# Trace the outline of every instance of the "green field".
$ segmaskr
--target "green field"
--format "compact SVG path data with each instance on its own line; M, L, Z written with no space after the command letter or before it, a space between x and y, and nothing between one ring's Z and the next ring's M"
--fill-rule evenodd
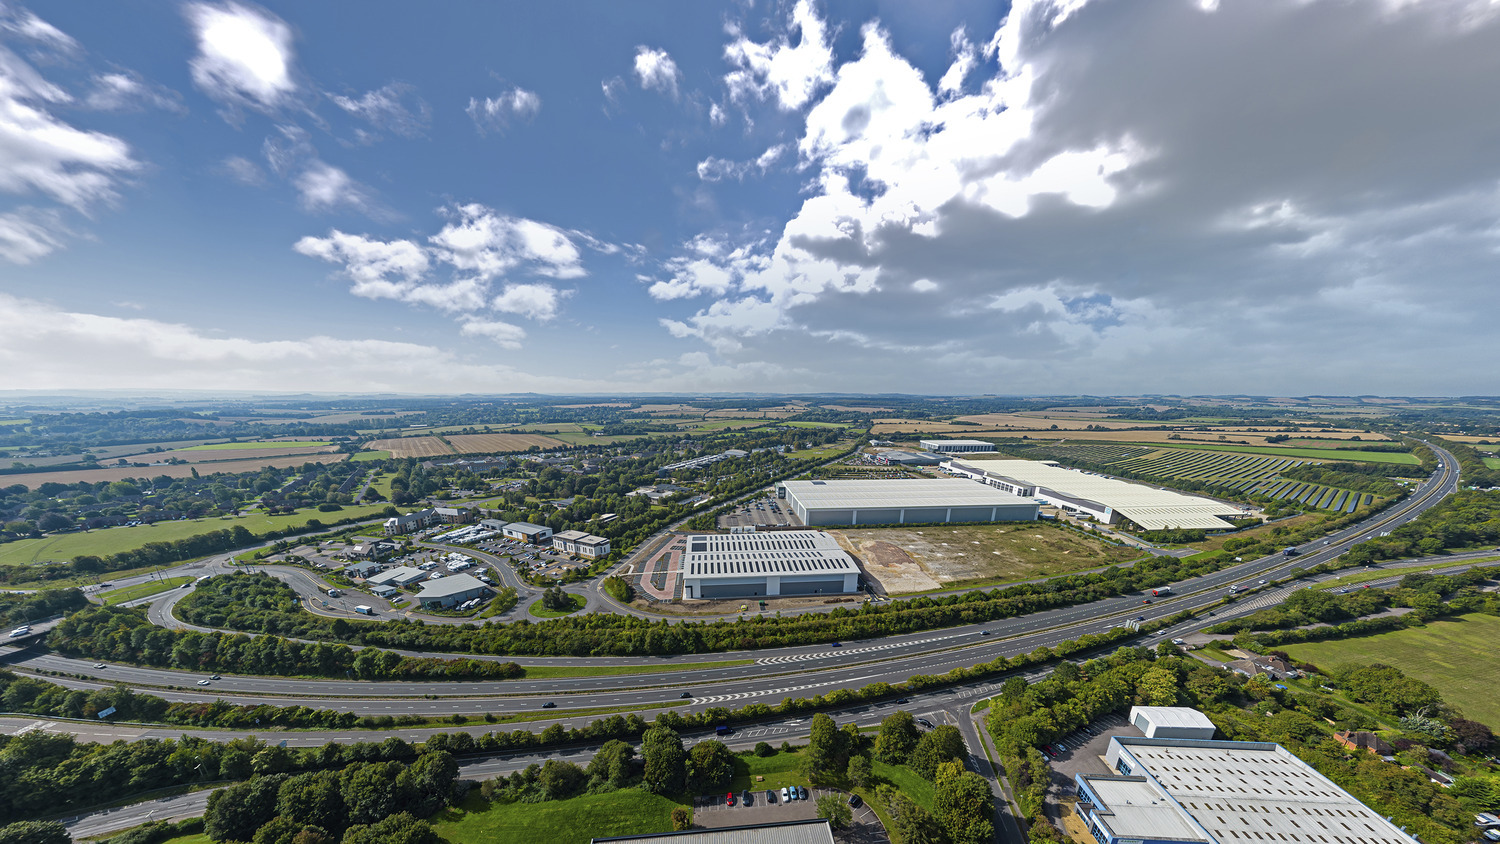
M1342 640L1290 645L1283 647L1296 660L1313 663L1326 670L1336 665L1382 663L1392 666L1439 689L1445 701L1463 710L1467 717L1486 723L1500 723L1500 701L1494 694L1500 671L1493 659L1494 643L1500 640L1500 618L1482 614L1469 615L1430 622L1424 627Z
M157 580L103 593L102 597L106 605L111 605L164 592L193 580L192 576L180 576Z
M779 421L772 424L798 428L843 428L854 427L849 423L841 423L810 421Z
M1500 457L1488 457L1482 459L1486 466L1490 468L1500 470Z
M229 442L191 446L180 450L187 451L218 450L261 450L275 448L303 448L329 445L329 441L262 441L260 442Z
M570 445L608 445L640 439L649 435L646 434L633 434L594 436L589 433L581 432L579 433L561 433L547 435Z
M258 534L293 526L305 525L309 519L317 518L326 522L351 516L370 518L382 512L388 504L380 503L367 505L350 505L332 513L322 513L312 510L287 515L271 516L260 514L231 517L166 521L132 527L117 527L84 532L73 532L0 544L0 565L25 565L40 562L62 562L81 555L104 556L124 550L139 548L149 543L175 540L229 528L238 525Z
M731 428L742 428L761 427L772 423L776 420L758 419L722 419L716 418L707 420L681 423L681 427L693 430L704 431L724 430Z
M191 835L174 837L166 840L161 844L217 844L204 833Z
M568 615L585 607L586 601L581 595L570 595L574 605L574 609L563 611L554 611L543 608L540 598L528 607L528 612L531 616L539 618L555 618Z
M683 803L636 789L576 797L568 800L500 805L488 804L475 789L459 808L445 810L433 818L434 830L453 844L490 844L494 842L532 842L552 844L586 844L594 838L671 831L671 811Z
M363 451L355 454L350 457L350 462L359 462L381 460L391 458L391 452L387 451Z

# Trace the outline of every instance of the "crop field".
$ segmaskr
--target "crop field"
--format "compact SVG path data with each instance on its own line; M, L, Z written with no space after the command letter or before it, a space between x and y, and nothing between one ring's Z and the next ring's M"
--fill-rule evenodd
M314 458L318 455L335 452L336 446L326 443L321 443L313 447L276 447L276 443L256 443L263 448L250 448L231 450L188 450L164 452L153 456L153 459L162 459L173 458L186 460L192 463L211 463L290 456L300 456L305 459Z
M62 562L81 555L104 556L124 550L139 548L149 543L175 540L239 526L258 534L275 529L305 525L309 519L317 518L325 522L352 516L372 519L389 505L380 503L367 505L350 505L331 513L322 513L312 510L287 515L269 516L262 514L216 518L173 520L131 527L123 526L87 531L65 533L34 539L24 539L0 544L0 565L26 565L41 562Z
M1500 723L1500 700L1493 693L1500 678L1500 668L1493 659L1494 642L1500 641L1500 618L1482 614L1470 614L1428 622L1425 626L1348 639L1290 645L1283 647L1295 660L1310 662L1326 670L1338 665L1381 663L1396 667L1408 675L1439 688L1445 700L1461 709L1467 717L1486 723Z
M57 471L14 474L0 476L5 485L22 484L33 490L42 483L53 482L69 484L85 481L92 483L130 478L152 478L165 475L173 478L190 476L195 468L199 468L201 473L241 473L255 471L265 467L287 468L300 466L308 462L330 464L346 460L349 455L338 453L318 453L284 456L222 460L206 465L181 464L140 466L119 466L67 471Z
M370 450L387 451L396 459L433 457L450 455L455 452L441 438L433 436L420 436L377 440L367 443L365 447Z
M580 445L609 445L645 438L648 434L608 435L595 436L589 433L561 433L552 436L566 444L575 446Z
M667 412L678 413L689 413L693 412L704 413L708 409L687 404L644 404L630 411L634 413L663 413Z
M271 448L290 449L327 447L333 444L327 441L292 441L270 440L251 442L226 442L191 446L178 450L188 451L222 450L226 451L249 450L259 450Z
M1127 420L1109 420L1087 415L1054 412L1025 414L999 413L973 415L958 417L960 421L971 422L985 428L1047 429L1054 424L1060 429L1082 429L1090 425L1112 429L1148 427L1180 423L1150 422Z
M496 453L524 451L534 446L544 449L551 449L566 445L562 440L538 434L498 433L500 434L483 434L451 435L446 438L457 453Z
M830 531L845 549L859 558L868 574L880 581L890 595L989 583L1009 582L1116 564L1139 558L1142 552L1135 548L1119 546L1041 521L1009 524L907 528L846 529Z
M692 422L684 422L679 427L690 430L711 431L717 431L735 428L750 428L763 426L768 424L768 420L755 418L715 418L717 419Z
M1165 444L1165 448L1183 448L1244 453L1321 460L1367 462L1407 465L1419 465L1420 461L1410 453L1364 451L1354 448L1282 448L1273 446L1261 447L1250 447L1208 444L1202 445L1179 445Z
M1147 445L1115 445L1089 444L1038 446L1029 457L1096 464L1134 474L1170 480L1187 480L1210 484L1247 495L1258 494L1277 500L1293 501L1321 509L1350 513L1359 507L1373 502L1373 496L1351 492L1327 486L1284 479L1279 473L1312 461L1280 453L1250 454L1190 448L1158 448Z

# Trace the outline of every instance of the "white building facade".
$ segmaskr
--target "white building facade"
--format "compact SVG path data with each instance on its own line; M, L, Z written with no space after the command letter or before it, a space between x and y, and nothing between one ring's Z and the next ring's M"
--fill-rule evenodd
M859 567L831 535L821 531L776 531L746 534L713 534L688 536L682 563L684 598L701 599L854 594L860 590L861 574Z

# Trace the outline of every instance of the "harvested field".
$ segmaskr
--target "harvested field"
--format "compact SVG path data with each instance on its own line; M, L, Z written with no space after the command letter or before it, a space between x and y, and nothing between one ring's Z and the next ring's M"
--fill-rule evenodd
M533 434L499 433L492 434L451 435L446 438L458 453L492 453L524 451L534 446L544 449L552 449L568 445L562 441L548 436Z
M454 453L451 449L441 438L432 436L376 440L365 445L366 449L389 451L396 459L447 456Z
M22 484L33 490L42 483L53 482L70 484L82 481L95 482L120 480L126 478L152 478L164 475L173 478L190 476L194 468L200 467L200 473L241 473L255 471L267 466L276 468L296 467L308 462L330 464L344 461L350 455L334 453L312 454L217 461L208 465L182 464L142 466L122 466L73 471L42 472L5 475L0 477L5 485Z
M966 431L973 432L981 429L974 426L956 425L945 422L936 422L925 420L888 419L878 419L873 422L871 434L882 434L894 432L910 432L929 433L957 431Z
M1124 420L1109 420L1073 413L1046 413L1022 414L993 413L958 417L960 421L972 422L984 427L991 428L1046 429L1055 424L1058 428L1067 430L1082 429L1090 425L1114 429L1123 428L1154 426L1168 423L1158 423Z
M554 405L554 407L568 409L588 408L597 407L627 408L632 405L627 402L601 402L599 403L569 404L561 405Z
M894 409L887 407L859 407L839 405L823 405L822 408L844 412L863 413L891 412Z
M848 529L830 531L847 551L859 558L868 573L882 584L890 595L995 582L999 583L1041 577L1125 562L1142 556L1137 549L1118 546L1043 522L948 527Z
M686 404L645 404L630 411L637 413L649 413L672 412L678 413L699 412L703 412L707 409Z
M273 443L264 443L262 448L247 448L224 450L183 449L151 455L152 459L173 458L183 459L193 463L216 463L249 459L260 459L287 456L301 456L305 459L312 459L314 456L333 452L337 448L332 444L322 444L312 447L278 447Z

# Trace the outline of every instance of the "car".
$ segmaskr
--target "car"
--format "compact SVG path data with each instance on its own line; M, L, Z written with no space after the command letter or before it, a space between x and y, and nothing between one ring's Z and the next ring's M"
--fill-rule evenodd
M837 647L841 647L841 643L837 641L835 641L830 643L830 647L837 648Z
M930 729L934 728L934 725L928 720L924 718L915 719L917 724Z
M1146 617L1142 615L1143 616L1137 616L1135 620L1139 622L1141 621L1145 621Z
M1142 602L1143 604L1148 605L1152 603L1151 599L1144 599Z
M858 794L851 794L847 801L849 806L856 809L861 807L863 802Z
M1055 754L1047 747L1039 748L1040 752L1044 755L1044 757L1050 760L1055 758Z
M809 799L808 789L802 785L797 787L799 794L798 799L804 801Z
M768 804L774 804L776 801L776 795L775 790L767 789L765 793L766 800Z
M217 675L212 675L210 679L213 680L218 681L216 680L221 680L221 676L216 674Z
M788 801L792 798L789 795L789 790L787 787L783 787L780 792L781 799L784 803Z
M210 681L206 679L202 679L196 682L198 686L206 686L210 685Z
M753 793L747 789L741 793L741 801L743 805L748 806L753 805Z
M679 699L690 699L693 695L689 692L685 691L679 694Z
M1257 582L1260 584L1266 584L1268 580L1264 579L1261 579Z
M726 806L733 807L736 802L734 793L732 791L726 793Z
M895 704L906 704L911 701L907 698L903 697L895 700Z
M549 709L557 707L556 706L555 702L550 701L542 703L541 708L545 709Z
M94 669L104 669L106 666L102 663L97 663L93 665Z
M1170 642L1174 645L1185 645L1185 640L1181 638L1173 638Z
M989 630L983 630L979 632L981 636L988 636L991 634Z
M1061 755L1067 752L1067 748L1061 744L1054 744L1053 747L1058 754Z

